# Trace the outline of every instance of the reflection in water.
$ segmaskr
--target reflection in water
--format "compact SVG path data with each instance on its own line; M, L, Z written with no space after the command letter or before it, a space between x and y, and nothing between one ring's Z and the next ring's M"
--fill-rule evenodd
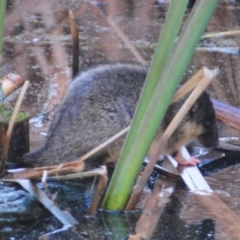
M67 14L67 10L72 10L80 29L80 69L82 70L94 65L105 63L128 62L139 62L122 40L110 23L114 21L148 64L151 60L162 25L164 21L169 1L137 0L100 0L94 4L84 1L57 0L49 1L27 0L23 1L15 0L9 1L5 23L3 53L0 67L1 77L9 72L16 72L32 83L22 107L33 116L51 109L53 104L60 101L71 78L71 41ZM184 78L194 73L203 65L209 68L219 67L220 71L217 80L213 82L210 88L212 96L235 106L240 106L239 87L240 68L239 56L220 53L213 53L197 52ZM182 204L173 197L161 218L153 239L214 239L214 223L208 216L202 217L196 216L198 226L188 224L179 217ZM222 197L231 208L238 212L240 208L236 201L240 196L237 184L238 164L219 173L212 174L209 180L214 189L224 193ZM239 28L240 24L239 11L240 5L238 1L227 1L222 1L207 28L207 32L218 31L226 31ZM42 227L18 218L19 225L14 225L15 219L8 216L1 215L4 221L9 219L9 223L2 228L2 233L10 232L5 236L18 236L18 239L27 234L33 234L32 240L40 234L35 229L44 233L60 227L53 217L49 219L37 212L37 217L43 221ZM113 239L112 225L122 224L103 218L103 213L98 214L102 217L90 220L91 224L78 226L80 234L88 239L94 239L96 228L93 224L101 222L98 239ZM239 47L239 35L223 38L214 38L202 40L199 46L206 47ZM39 133L47 131L47 124L42 129L31 128L32 149L41 146L44 139ZM33 199L27 203L21 190L10 187L10 191L16 193L14 201L21 205L23 200L18 200L17 195L24 200L23 207L28 208L28 204L33 202L33 208L38 210ZM128 223L124 232L130 232L137 218L135 214L123 217ZM87 221L83 215L84 210L77 208L76 213L81 223ZM230 132L224 126L220 136L229 136ZM17 93L9 97L8 101L14 105ZM63 207L69 208L69 201ZM2 189L7 191L7 187L3 185ZM16 212L24 212L11 208ZM233 130L231 136L237 133ZM195 206L195 202L190 204Z

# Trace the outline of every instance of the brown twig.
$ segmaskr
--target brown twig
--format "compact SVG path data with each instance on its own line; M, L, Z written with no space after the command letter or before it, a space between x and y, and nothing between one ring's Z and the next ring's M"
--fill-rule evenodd
M193 76L188 80L178 89L174 95L172 101L171 99L171 104L177 101L187 94L189 92L194 89L201 80L203 78L204 74L204 69L202 68Z
M110 25L122 40L126 45L128 48L133 54L139 62L140 63L144 65L146 64L146 62L140 54L135 47L128 38L118 25L109 17L105 16L98 8L96 8L101 16L107 20ZM92 5L90 6L94 6L96 5Z
M206 38L221 37L236 35L240 34L240 30L235 30L231 31L227 31L223 32L213 33L204 34L201 38L202 39Z
M98 205L103 193L108 181L106 167L105 168L105 174L104 174L100 177L99 182L97 186L95 194L90 207L88 211L88 215L94 215L95 212L98 206Z
M21 105L27 89L29 85L29 81L25 81L25 82L22 89L15 106L9 123L6 135L6 137L3 150L3 158L5 162L8 154L10 140L13 128L14 123L16 119L18 111L19 111Z
M69 11L69 12L70 30L72 38L73 47L72 48L72 78L76 77L78 73L79 69L79 59L78 61L79 55L79 31L76 23L74 19L74 17L72 11Z
M58 207L54 205L53 201L49 199L47 195L40 189L34 184L29 180L18 180L14 182L17 182L30 193L36 197L54 216L65 225L68 226L74 225L78 224L77 220L76 220L68 213L59 209Z

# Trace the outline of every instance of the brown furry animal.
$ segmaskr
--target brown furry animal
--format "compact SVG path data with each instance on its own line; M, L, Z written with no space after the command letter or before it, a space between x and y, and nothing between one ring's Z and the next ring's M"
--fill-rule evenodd
M93 149L131 124L133 116L147 73L147 68L135 65L119 64L117 65L105 65L93 68L79 74L71 84L64 97L51 123L45 145L39 149L23 156L23 164L33 167L59 164L63 162L76 160L77 158ZM183 145L187 143L191 140L196 139L206 147L214 147L218 145L218 135L216 122L213 107L208 95L205 91L199 98L169 140L164 151L165 154L174 154ZM111 157L108 150L104 150L86 161L88 169L107 162L113 162L117 161L125 138L121 138L110 146ZM170 106L163 121L156 135L155 140L158 139L171 121L185 100L185 98ZM197 162L189 163L196 164Z

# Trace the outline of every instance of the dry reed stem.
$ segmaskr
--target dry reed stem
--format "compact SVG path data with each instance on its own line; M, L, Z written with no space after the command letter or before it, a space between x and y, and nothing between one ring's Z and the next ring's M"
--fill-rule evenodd
M6 135L6 137L3 150L3 159L5 159L6 160L9 148L9 145L12 132L14 123L16 119L16 117L21 105L27 89L29 85L29 81L25 81L25 82L22 89L20 94L18 98L12 114L8 127Z
M90 207L87 214L90 215L94 215L97 208L100 200L101 198L108 181L106 166L105 169L105 175L102 175L99 180L99 182L97 186L95 194Z
M77 162L79 163L75 163L75 165L69 166L64 167L60 165L55 168L50 169L47 167L46 166L45 170L43 166L41 170L35 169L27 169L23 171L14 173L12 175L10 178L19 179L27 179L38 178L42 178L44 171L47 171L48 178L50 176L54 176L70 174L71 173L82 172L84 169L84 163L82 162Z
M202 35L201 39L207 38L220 37L224 37L229 36L236 35L240 34L240 30L231 30L233 31L229 31L214 33L210 33Z
M72 78L73 78L78 75L79 69L79 59L78 61L79 55L79 30L77 25L74 19L73 12L69 10L68 13L69 13L70 29L71 34L72 38Z
M106 170L105 166L100 166L102 167L89 171L85 172L73 173L67 175L61 176L53 176L48 178L48 179L55 180L67 180L79 178L92 177L96 177L105 175L107 173Z
M145 65L147 63L140 54L135 47L131 42L129 39L117 24L111 18L106 16L96 7L95 7L98 11L101 16L107 20L109 24L122 40L126 45L130 51L131 51L138 61L140 63L143 65ZM95 6L93 5L91 4L91 6Z
M144 65L147 63L142 57L139 53L135 47L130 41L128 38L121 29L113 20L108 17L107 18L107 19L109 23L113 28L118 35L119 35L122 40L130 50L139 62Z
M19 180L13 179L4 179L5 182L13 182L18 183L31 194L49 210L60 222L66 226L70 226L69 227L78 223L68 212L60 210L54 203L51 199L48 198L47 194L40 189L34 184L29 180L25 179L17 179Z
M204 68L201 68L197 73L188 80L178 89L174 95L172 101L171 99L171 104L179 100L180 99L189 92L194 89L201 80L203 78L204 74Z
M78 172L76 168L75 167L74 171L69 173L64 169L65 173L65 175L59 175L64 173L64 172L55 171L48 173L50 172L47 172L48 176L47 175L47 179L56 180L67 180L79 178L92 177L97 176L101 176L105 174L105 170L102 167L89 171L85 172L82 172L82 169L78 169ZM42 178L44 170L40 171L35 171L35 169L25 169L21 171L17 172L15 172L16 169L13 170L15 171L11 170L7 171L12 175L10 175L0 180L5 181L7 181L13 179L29 179Z
M30 193L35 196L38 201L42 203L54 216L66 226L71 226L79 223L76 220L67 212L61 210L56 206L55 206L54 202L50 199L48 197L45 193L29 180L15 180L15 182L17 182Z

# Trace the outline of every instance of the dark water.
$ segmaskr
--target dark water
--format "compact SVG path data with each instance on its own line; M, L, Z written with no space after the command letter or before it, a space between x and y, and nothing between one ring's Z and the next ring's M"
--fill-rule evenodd
M159 34L163 24L168 6L167 1L141 0L109 0L92 2L69 0L60 1L34 0L10 0L8 4L5 23L3 52L0 67L0 77L12 71L31 81L31 85L23 104L23 109L27 111L33 116L52 108L54 103L59 102L71 78L72 51L67 10L73 10L80 33L80 70L103 63L129 62L138 64L138 61L110 24L110 19L116 23L148 64L151 61ZM122 213L98 211L96 217L90 218L85 216L93 197L89 192L91 181L77 180L64 183L60 182L49 182L49 188L53 194L58 193L56 201L62 209L67 209L80 223L76 229L53 235L49 239L123 239L134 230L135 224L139 216L139 212ZM43 234L62 228L61 224L29 194L16 184L0 183L0 239L36 239ZM182 207L187 205L179 196L182 190L180 185L176 193L171 199L159 221L152 239L204 239L208 240L217 239L215 221L209 217L197 215L191 215L191 221L187 220ZM210 94L214 97L235 106L240 107L240 82L240 60L239 55L215 52L207 52L197 51L184 77L185 79L203 66L210 68L219 67L220 72L217 78L209 88ZM240 181L238 171L240 158L237 152L222 160L201 168L203 172L209 175L209 181L212 187L229 207L238 213L240 209L238 202L240 195L238 183ZM206 30L208 32L226 31L240 29L240 1L230 1L225 0L220 3ZM199 47L240 47L239 35L229 37L201 40ZM42 145L47 127L47 122L42 128L31 126L31 149ZM239 136L238 132L219 124L220 136ZM7 98L11 105L15 103L18 92ZM194 207L199 207L194 202Z

